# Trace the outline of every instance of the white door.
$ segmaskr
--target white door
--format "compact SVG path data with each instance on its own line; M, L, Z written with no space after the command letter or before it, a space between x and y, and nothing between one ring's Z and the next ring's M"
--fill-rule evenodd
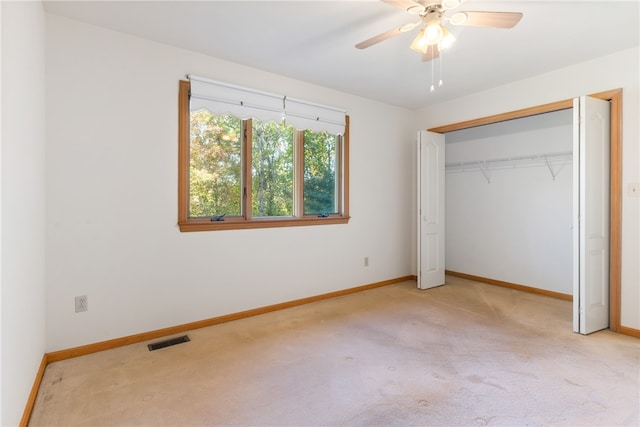
M421 130L418 134L418 184L418 215L418 246L417 251L418 269L418 288L426 289L445 284L444 243L444 201L445 189L444 185L445 169L445 135Z
M573 275L573 331L586 334L607 328L609 324L609 242L610 144L610 109L609 102L584 96L574 99L574 141L573 145L574 155L574 191L573 256L574 260Z

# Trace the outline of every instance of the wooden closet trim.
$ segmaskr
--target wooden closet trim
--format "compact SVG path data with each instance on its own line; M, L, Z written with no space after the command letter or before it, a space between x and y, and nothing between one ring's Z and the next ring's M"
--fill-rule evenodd
M610 131L610 311L610 330L616 332L624 332L626 328L621 328L621 246L622 190L622 88L588 95L592 97L609 101L611 106L610 115L611 122ZM525 117L572 108L574 99L569 99L556 102L480 118L431 128L427 131L438 133L443 133Z

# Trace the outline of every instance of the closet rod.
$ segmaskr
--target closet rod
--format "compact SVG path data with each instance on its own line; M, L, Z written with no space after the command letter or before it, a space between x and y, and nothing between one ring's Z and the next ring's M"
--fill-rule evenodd
M573 156L572 152L563 152L559 153L552 153L512 157L486 160L456 162L445 164L445 170L449 172L462 172L480 170L488 183L491 183L490 169L501 169L514 168L518 166L523 166L546 165L554 181L560 169L554 170L554 166L561 165L568 161L572 160Z
M571 160L573 156L572 152L561 152L557 153L550 153L534 155L518 156L502 158L497 158L486 160L462 161L458 162L446 163L445 168L475 167L490 167L494 165L508 166L508 163L513 163L527 161L532 161L546 163L552 160Z

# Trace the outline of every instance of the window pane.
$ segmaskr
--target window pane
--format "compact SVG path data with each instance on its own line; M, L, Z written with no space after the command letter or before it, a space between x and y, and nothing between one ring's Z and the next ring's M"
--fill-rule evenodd
M337 213L338 209L337 204L337 188L338 178L336 165L338 164L338 136L329 134L325 132L318 133L306 130L304 134L304 195L303 199L304 209L304 214L326 214Z
M241 174L241 120L234 117L213 115L205 110L191 112L190 126L189 217L203 217L224 215L229 216L241 216L241 191L242 187Z
M256 217L293 216L294 172L294 128L274 122L260 122L253 119L252 124L252 215Z

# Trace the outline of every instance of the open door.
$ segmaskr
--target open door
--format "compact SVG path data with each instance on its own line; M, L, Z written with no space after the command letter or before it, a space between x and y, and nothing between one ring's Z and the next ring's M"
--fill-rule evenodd
M584 96L574 99L574 131L573 156L574 184L573 257L574 261L573 274L574 297L573 302L573 330L582 334L588 334L609 327L609 259L610 143L610 102Z
M417 219L418 242L417 255L418 264L417 273L417 285L419 289L426 289L445 284L444 242L445 226L444 220L445 188L444 184L445 170L445 135L421 130L418 136L418 181L417 186L418 190L417 205L418 210Z

